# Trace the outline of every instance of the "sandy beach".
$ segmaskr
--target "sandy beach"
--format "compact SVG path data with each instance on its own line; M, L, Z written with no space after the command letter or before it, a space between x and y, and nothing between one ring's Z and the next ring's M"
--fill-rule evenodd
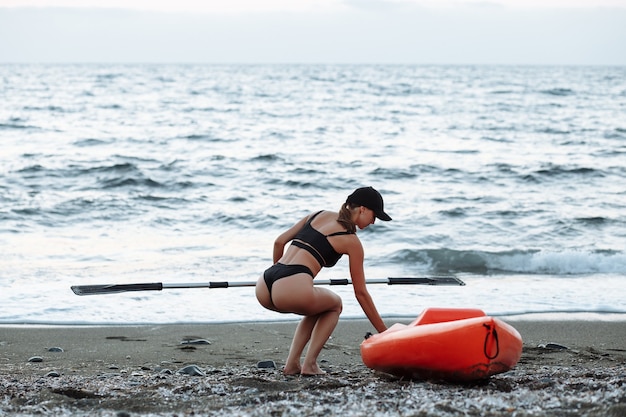
M367 331L372 331L368 321L342 319L320 357L322 367L328 374L319 377L283 376L281 370L297 322L156 325L83 327L79 326L0 326L0 415L31 415L150 416L154 415L279 416L299 415L308 416L496 416L626 416L626 321L573 320L553 321L506 319L524 337L523 355L514 370L481 381L462 384L437 381L408 381L370 370L361 362L359 345ZM409 323L408 319L385 319L388 325L398 322Z

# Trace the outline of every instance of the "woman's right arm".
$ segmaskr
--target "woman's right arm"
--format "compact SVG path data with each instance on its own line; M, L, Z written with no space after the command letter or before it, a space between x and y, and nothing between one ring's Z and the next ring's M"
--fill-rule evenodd
M278 262L282 257L284 253L284 248L290 241L294 239L297 234L304 226L308 220L309 216L306 216L290 228L277 237L274 242L273 251L273 260L274 264Z
M363 249L359 239L355 236L351 236L352 240L348 250L350 271L355 296L366 316L374 327L379 333L385 331L387 328L376 308L376 307L367 289L363 265L364 256Z

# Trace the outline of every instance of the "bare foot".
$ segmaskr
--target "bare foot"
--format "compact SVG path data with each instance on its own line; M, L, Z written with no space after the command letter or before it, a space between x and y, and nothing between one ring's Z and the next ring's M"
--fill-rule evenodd
M297 375L301 373L301 368L299 364L295 365L291 365L293 366L287 365L284 366L283 373L285 375Z
M305 376L322 375L327 373L321 369L317 364L312 365L314 366L309 367L305 366L302 368L301 375Z

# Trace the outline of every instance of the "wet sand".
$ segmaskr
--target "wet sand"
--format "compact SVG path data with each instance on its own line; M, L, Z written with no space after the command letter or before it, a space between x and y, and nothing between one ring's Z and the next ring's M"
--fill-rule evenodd
M310 416L489 416L504 415L527 416L626 416L626 322L573 320L551 321L506 319L524 337L523 355L514 370L481 381L461 384L438 381L409 381L370 370L361 363L359 344L372 326L365 320L342 320L320 356L322 368L329 373L320 377L283 376L281 370L297 322L82 327L78 326L0 326L0 415L34 415L147 416L156 415L279 416L297 415ZM385 319L388 325L398 322L409 323L408 319Z

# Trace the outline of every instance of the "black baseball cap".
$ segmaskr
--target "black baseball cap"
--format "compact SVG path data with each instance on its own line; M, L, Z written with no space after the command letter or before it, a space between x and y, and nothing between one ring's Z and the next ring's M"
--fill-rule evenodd
M363 206L373 211L378 219L385 221L389 221L392 220L390 216L384 212L383 198L380 193L371 187L363 187L357 189L347 197L346 203L359 206Z

